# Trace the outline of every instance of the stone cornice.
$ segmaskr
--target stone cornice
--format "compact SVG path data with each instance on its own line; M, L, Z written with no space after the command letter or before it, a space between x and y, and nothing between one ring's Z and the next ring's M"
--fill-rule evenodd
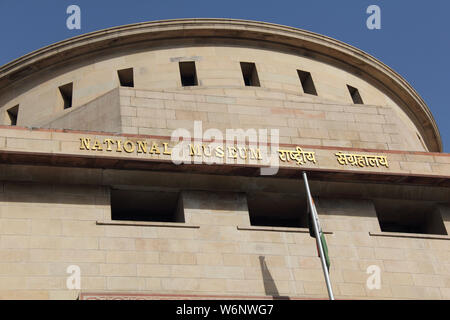
M224 38L250 40L273 43L311 52L317 55L326 57L355 69L364 78L385 88L409 113L410 117L414 117L415 123L422 128L422 133L430 151L442 152L442 144L439 130L433 117L425 102L406 80L393 70L370 55L354 47L334 39L308 31L269 23L251 21L227 19L180 19L140 23L111 28L90 33L56 43L33 52L0 67L0 90L6 89L10 85L50 66L87 54L147 41L167 39L200 38Z
M165 152L162 143L170 141L170 137L160 136L117 134L113 133L50 129L31 129L16 127L0 126L0 159L3 164L22 165L41 165L59 167L129 170L142 170L196 173L235 176L260 176L260 169L269 165L261 161L233 161L221 164L206 164L204 161L179 165L174 164L170 155ZM385 150L376 150L302 145L305 151L315 152L316 163L306 162L300 165L294 161L280 161L276 178L299 178L302 171L308 171L312 179L332 181L358 181L420 185L430 185L450 188L450 154ZM387 156L389 166L357 166L343 165L337 161L336 153ZM124 148L127 141L147 141L149 147L146 152L128 151ZM121 140L121 150L106 147L94 149L95 141L106 141L104 139ZM162 148L157 153L151 153L150 146L156 143ZM278 148L294 150L297 146L290 144L281 144ZM90 148L83 147L84 139L89 139ZM202 143L195 140L191 144Z

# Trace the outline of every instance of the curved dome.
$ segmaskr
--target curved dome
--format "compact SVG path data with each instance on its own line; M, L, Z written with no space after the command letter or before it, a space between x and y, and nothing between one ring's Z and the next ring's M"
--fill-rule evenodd
M74 104L75 108L84 105L108 92L112 88L101 81L88 80L87 70L106 70L108 64L114 72L129 65L139 70L136 75L135 88L164 91L185 89L164 78L151 78L152 67L142 67L139 63L148 63L148 58L139 54L151 50L154 54L153 59L161 58L156 51L179 48L185 46L203 48L197 56L191 49L187 55L175 53L163 56L176 63L185 59L208 63L203 72L204 82L200 70L198 75L202 94L228 95L224 90L218 93L218 88L234 88L233 75L227 73L227 67L222 68L222 76L213 75L214 65L220 66L220 59L212 62L207 59L202 60L208 48L223 47L221 58L227 55L238 55L241 62L249 62L244 57L251 51L252 58L262 56L257 64L260 74L261 90L267 89L275 98L277 92L294 96L297 90L294 86L292 72L301 68L310 69L317 86L318 97L303 94L300 90L298 96L303 95L313 103L317 102L344 107L352 102L345 95L346 85L354 83L368 88L366 93L360 90L367 105L394 108L399 120L391 125L368 120L371 124L380 125L379 136L388 134L394 124L401 132L397 137L387 136L388 142L384 141L386 148L442 152L442 145L438 128L428 107L416 91L397 73L370 55L349 45L328 37L295 28L260 22L225 19L180 19L133 24L94 32L56 43L26 55L0 68L0 107L6 110L17 105L24 105L24 112L41 115L36 118L27 114L18 120L18 125L29 126L42 126L65 115L53 105L46 110L40 103L57 100L45 88L58 87L51 79L58 79L60 86L79 70L78 80L87 77L79 92L73 94L85 97ZM362 147L375 146L362 143L344 146ZM160 76L164 73L163 67L154 69ZM341 120L329 117L327 113L324 120ZM356 107L354 123L359 119ZM373 109L379 117L382 109ZM95 63L103 63L101 67L92 66ZM402 144L404 139L414 141ZM417 136L421 141L422 145L417 144ZM201 93L192 89L189 93ZM256 99L263 97L256 94Z

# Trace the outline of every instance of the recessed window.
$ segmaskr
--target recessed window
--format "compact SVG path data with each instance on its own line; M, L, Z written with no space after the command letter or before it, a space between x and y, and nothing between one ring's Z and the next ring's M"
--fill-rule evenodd
M253 63L242 62L240 63L241 67L245 86L258 86L259 88L260 84L259 79L255 64Z
M299 70L297 70L304 93L308 94L315 95L317 96L317 92L312 78L310 72L303 71Z
M60 94L63 101L63 108L66 109L67 109L72 107L73 89L73 83L70 83L59 87Z
M251 225L258 226L288 227L307 228L307 205L304 197L300 195L294 195L267 193L259 193L257 194L249 194L247 197L248 208L249 212Z
M9 125L14 126L18 125L17 124L18 115L19 109L19 105L15 105L17 106L11 108L7 110L7 112L9 119Z
M198 84L197 76L196 71L195 62L191 61L193 62L179 62L180 75L181 79L182 86L197 86Z
M125 87L134 87L134 73L133 68L129 68L127 69L123 69L118 71L118 75L120 83L120 86Z
M123 190L113 189L111 192L111 216L112 220L139 221L162 222L185 222L183 206L178 192L139 191L135 190Z
M357 88L355 88L349 85L347 85L349 92L352 98L354 104L363 104L363 101Z
M432 203L424 201L400 200L382 199L374 200L375 207L381 230L385 232L415 233L422 234L427 234L448 235L440 213L436 206Z

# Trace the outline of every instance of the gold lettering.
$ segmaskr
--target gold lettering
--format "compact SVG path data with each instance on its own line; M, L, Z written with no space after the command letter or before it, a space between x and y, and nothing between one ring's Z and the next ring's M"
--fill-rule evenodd
M234 147L228 147L228 158L238 159L237 158L237 149Z
M299 147L297 147L295 151L290 151L291 158L294 160L300 165L305 163L305 152Z
M387 168L389 167L387 157L385 156L370 155L352 154L344 154L341 152L335 154L337 158L338 163L342 165L347 165L363 167L375 167L384 166Z
M357 163L360 167L364 167L368 165L367 160L367 156L361 155L355 155L357 158Z
M136 141L138 149L137 148L137 153L145 153L146 155L148 147L148 146L146 141Z
M135 148L135 147L133 142L128 140L128 141L125 142L123 146L124 150L126 153L130 153L134 152Z
M107 146L106 151L107 151L111 152L112 150L111 144L114 144L114 141L111 139L105 139L104 142L106 145Z
M208 146L202 145L203 152L204 156L209 157L211 157L212 154L210 146ZM207 149L208 151L208 152L206 151Z
M91 149L91 150L96 151L94 150L99 151L103 151L103 148L100 142L101 141L95 140L94 144Z
M261 153L259 148L255 149L250 148L250 157L251 159L262 160Z
M158 145L155 141L152 145L152 147L149 153L151 154L155 153L153 154L160 154L160 149L159 151Z
M122 141L120 140L116 140L117 144L116 152L122 152Z
M223 146L217 146L216 149L216 156L220 158L223 158L224 156L224 151Z
M370 165L372 167L379 167L378 157L374 156L366 156L366 158L369 166Z
M189 147L190 145L190 156L201 156L201 147L198 145L194 145L190 144ZM196 148L198 149L195 149Z
M335 154L337 158L337 160L341 165L345 165L348 164L347 161L346 156L341 152Z
M163 143L164 149L164 150L163 154L166 155L170 155L173 153L169 150L168 149L168 143Z
M357 155L355 154L346 154L345 157L346 157L346 161L353 166L356 166L358 162L357 157Z
M115 144L116 148L115 151L120 152L144 154L161 154L160 147L161 143L163 155L171 155L172 153L168 142L152 142L151 149L148 142L144 140L139 141L125 140L114 140L109 138L102 141L90 138L80 138L80 150L105 151L112 152ZM244 160L250 159L255 160L263 160L260 148L254 148L247 146L201 145L195 144L189 144L190 152L190 156L199 156L236 159L240 158ZM342 165L349 165L363 167L377 167L382 166L389 167L387 156L352 154L346 154L339 152L335 153L338 163ZM316 164L315 152L302 150L299 146L294 150L290 150L278 149L279 159L284 162L296 162L299 166L309 162Z
M91 139L89 138L80 138L81 145L80 146L80 150L90 150L90 143Z
M305 156L306 156L306 160L310 161L314 163L316 163L315 154L315 152L304 152Z
M281 149L277 152L279 152L279 157L281 161L285 162L290 160L290 154L288 150L281 150Z
M238 150L239 148L239 154L240 158L246 160L248 156L248 153L247 148L243 147L239 147ZM241 150L243 150L245 152L244 155L242 154Z
M377 156L378 162L379 160L380 165L385 166L386 168L390 168L389 167L388 161L386 156Z
M279 149L278 151L280 160L284 162L295 161L298 165L302 165L306 163L307 161L311 162L315 164L316 162L315 156L315 152L309 151L303 151L301 147L296 147L296 150L287 150Z

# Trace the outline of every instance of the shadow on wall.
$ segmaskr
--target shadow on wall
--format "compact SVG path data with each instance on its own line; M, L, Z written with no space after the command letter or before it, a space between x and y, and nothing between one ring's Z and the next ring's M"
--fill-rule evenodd
M285 296L280 296L279 292L274 281L265 261L265 257L263 256L259 256L260 265L261 269L264 286L265 292L266 295L271 296L276 300L289 300L289 297Z

